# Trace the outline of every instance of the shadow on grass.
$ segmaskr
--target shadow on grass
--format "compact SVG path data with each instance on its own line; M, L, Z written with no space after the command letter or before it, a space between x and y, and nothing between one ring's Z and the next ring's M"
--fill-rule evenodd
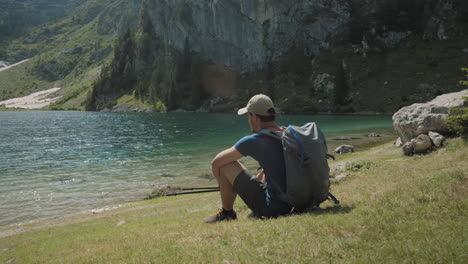
M353 206L348 206L338 205L334 205L336 206L332 206L324 208L316 208L306 213L311 214L317 215L328 214L346 214L351 212L354 208Z

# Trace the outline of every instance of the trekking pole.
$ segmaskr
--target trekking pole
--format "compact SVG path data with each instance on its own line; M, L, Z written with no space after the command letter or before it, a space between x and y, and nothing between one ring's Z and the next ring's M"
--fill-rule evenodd
M334 204L340 204L340 202L333 194L332 195L330 191L328 194L328 199L332 201L333 201Z
M181 190L185 191L188 190L219 190L219 187L194 187L192 188L182 188Z
M194 194L201 193L214 192L219 191L219 188L213 189L215 188L211 188L209 189L200 190L185 192L177 192L165 194L164 196L174 196L186 194ZM195 187L194 189L196 189ZM182 190L184 190L183 188Z

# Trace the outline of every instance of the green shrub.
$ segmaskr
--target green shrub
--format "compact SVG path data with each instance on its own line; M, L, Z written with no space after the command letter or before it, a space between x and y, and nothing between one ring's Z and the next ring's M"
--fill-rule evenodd
M154 110L160 112L166 112L167 110L167 108L165 104L159 99L158 98L154 104Z
M358 161L350 162L346 163L345 169L347 170L345 171L354 171L354 172L365 169L369 169L371 166L371 161L367 160L360 160Z
M461 72L462 70L465 74L465 80L461 80L460 83L461 84L467 86L468 86L468 68L461 68Z
M468 107L463 107L465 108L453 108L450 110L450 114L447 118L447 124L450 131L452 133L456 135L461 137L465 142L468 142Z

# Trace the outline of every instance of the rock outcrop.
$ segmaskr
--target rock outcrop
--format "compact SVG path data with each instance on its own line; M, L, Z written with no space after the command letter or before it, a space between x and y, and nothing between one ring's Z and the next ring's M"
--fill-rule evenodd
M354 147L351 145L342 145L338 146L335 150L335 153L340 154L350 153L354 152Z
M459 92L442 95L427 103L422 103L414 104L410 106L404 107L394 114L392 118L394 128L401 139L403 143L405 143L422 134L426 134L430 131L436 132L442 134L446 134L448 131L446 120L449 113L449 109L452 107L461 107L465 106L465 101L463 98L468 96L468 90L464 90Z
M0 69L4 67L6 67L10 65L8 62L5 61L1 61L0 59Z
M441 147L443 142L445 138L441 135L435 132L429 131L429 135L423 134L420 135L415 138L414 138L407 142L402 146L402 150L405 155L421 154L430 152L435 147Z

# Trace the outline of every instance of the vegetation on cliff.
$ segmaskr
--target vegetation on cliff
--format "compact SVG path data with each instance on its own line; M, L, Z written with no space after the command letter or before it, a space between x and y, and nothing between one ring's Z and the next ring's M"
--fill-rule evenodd
M456 135L461 137L465 142L468 142L468 107L463 107L465 108L457 108L451 109L451 113L447 118L447 123L450 131Z
M454 108L450 109L450 114L447 118L447 124L451 132L457 136L459 136L466 142L468 142L468 107L461 108ZM468 86L468 68L461 68L466 74L465 79L459 82L463 85ZM464 102L465 106L468 106L468 97L464 97Z
M116 40L114 47L113 58L111 62L104 66L98 79L94 84L86 105L86 110L101 110L106 108L110 109L117 104L117 99L125 95L133 94L137 100L148 103L155 111L172 110L182 107L186 109L193 110L199 107L205 95L201 85L201 71L205 63L197 52L192 52L187 41L183 50L179 51L165 44L156 36L146 8L141 8L140 24L137 30L128 30Z

